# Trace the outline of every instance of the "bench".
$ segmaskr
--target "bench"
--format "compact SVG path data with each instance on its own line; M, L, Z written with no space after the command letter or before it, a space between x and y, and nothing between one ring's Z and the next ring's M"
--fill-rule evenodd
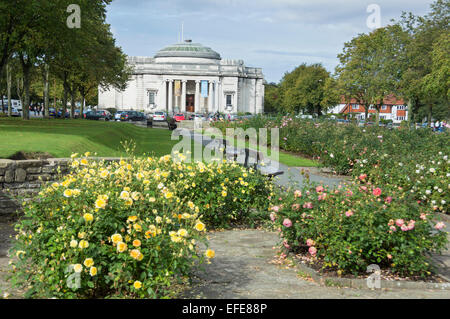
M227 152L227 147L228 141L225 139L222 140L224 158L228 159L227 155L232 155L232 160L236 162L238 159L238 157L244 155L244 161L243 166L247 168L251 167L258 171L263 175L268 176L266 177L272 178L276 176L284 174L284 172L273 166L264 164L264 157L262 152L253 150L246 148L243 150L245 154L242 154L242 150L239 151L234 148L230 151L229 149ZM250 163L251 158L255 160ZM252 158L251 155L255 155Z

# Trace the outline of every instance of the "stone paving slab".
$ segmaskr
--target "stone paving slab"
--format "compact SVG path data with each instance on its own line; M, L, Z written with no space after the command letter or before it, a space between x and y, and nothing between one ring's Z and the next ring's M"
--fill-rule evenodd
M210 234L210 247L216 251L216 256L209 265L204 265L205 271L197 270L191 287L181 297L191 298L221 299L225 298L240 299L252 298L259 299L317 299L358 298L368 299L391 298L395 299L400 298L441 298L450 299L450 291L413 289L386 289L378 290L343 288L322 286L317 283L306 280L297 275L297 271L270 263L277 252L271 248L278 243L278 237L276 233L257 230L233 230Z

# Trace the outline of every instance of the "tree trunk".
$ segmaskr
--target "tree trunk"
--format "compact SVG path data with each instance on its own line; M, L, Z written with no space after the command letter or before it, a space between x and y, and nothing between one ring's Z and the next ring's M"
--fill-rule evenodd
M66 81L64 81L63 86L64 91L63 96L62 106L63 110L63 117L65 117L65 114L67 109L67 105L69 89L68 85Z
M413 100L414 99L410 98L406 106L407 117L408 127L411 127L411 121L413 120L412 116Z
M85 94L83 93L81 93L81 101L80 114L80 118L83 118L84 107L85 99Z
M6 65L7 83L7 89L8 107L8 116L11 117L12 115L12 105L11 98L12 78L11 67L9 63Z
M432 111L433 105L434 104L430 103L428 105L428 111L427 118L428 126L431 127L432 115Z
M44 66L44 118L48 119L49 117L49 66L50 65L46 64Z
M70 118L72 119L74 118L75 104L75 97L76 91L74 87L72 87L71 92L71 101Z
M368 106L367 108L364 104L365 116L364 122L367 123L368 121L368 112L369 114L368 110Z
M28 65L24 65L23 70L23 81L24 79L23 85L24 105L22 105L22 115L23 119L29 120L29 116L30 96L30 68L32 68Z

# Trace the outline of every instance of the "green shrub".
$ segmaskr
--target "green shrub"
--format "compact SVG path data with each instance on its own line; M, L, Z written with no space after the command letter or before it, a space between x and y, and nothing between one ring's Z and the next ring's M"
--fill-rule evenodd
M285 247L296 252L304 253L321 261L325 269L333 269L343 273L364 274L369 264L377 264L383 269L389 268L395 273L405 275L428 276L432 270L430 253L439 251L445 247L447 240L447 233L440 230L443 226L442 222L436 224L433 220L434 216L427 207L418 203L405 193L398 190L382 189L366 183L351 186L347 188L340 187L333 190L318 186L314 188L305 188L301 191L290 191L282 195L281 201L277 201L271 209L271 218L280 231Z
M73 160L71 173L60 182L46 185L35 200L24 207L25 217L15 226L18 232L16 244L12 252L18 257L13 265L15 269L13 281L27 289L27 297L84 298L124 297L151 298L161 298L173 295L172 286L185 278L196 263L215 256L212 250L200 249L197 243L204 242L205 227L222 225L245 217L250 206L264 205L270 190L254 172L249 172L233 164L186 164L173 160L170 155L159 158L132 158L111 163L92 161L85 157ZM79 285L75 284L79 277Z

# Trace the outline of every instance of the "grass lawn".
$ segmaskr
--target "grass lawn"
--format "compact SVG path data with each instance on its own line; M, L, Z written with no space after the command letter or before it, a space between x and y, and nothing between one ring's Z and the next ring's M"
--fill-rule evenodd
M56 120L34 119L26 121L18 118L0 118L0 158L8 158L17 152L45 152L57 157L68 157L73 153L96 152L98 156L107 156L116 157L125 155L121 142L133 140L136 144L135 155L150 154L157 156L170 154L172 147L178 142L171 140L171 130L144 128L127 123L79 120Z
M281 151L278 154L279 158L278 159L279 162L290 167L319 167L319 162L315 161L296 155L279 150ZM249 141L243 141L245 140L235 138L234 145L239 148L246 148L255 149L261 151L265 153L268 149L265 147L261 147L258 145L250 144ZM270 147L267 153L271 159L276 160L276 154L271 154ZM227 140L233 143L232 139L225 136ZM202 134L208 135L207 131Z

